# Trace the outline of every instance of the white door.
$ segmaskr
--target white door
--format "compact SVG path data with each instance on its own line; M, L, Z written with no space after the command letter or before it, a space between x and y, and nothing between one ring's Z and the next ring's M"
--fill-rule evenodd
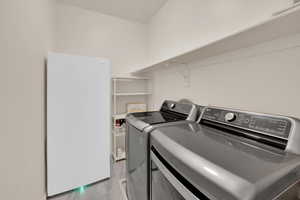
M97 58L50 53L48 56L47 77L47 192L48 196L52 196L67 191L104 179L110 177L110 155L111 111L111 74L109 61Z

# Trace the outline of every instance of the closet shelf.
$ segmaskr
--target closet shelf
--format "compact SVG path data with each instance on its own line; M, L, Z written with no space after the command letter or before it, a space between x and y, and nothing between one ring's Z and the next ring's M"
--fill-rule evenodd
M113 155L115 161L118 161L126 159L126 154L124 153L123 155L119 156L117 156Z
M146 72L155 69L166 66L173 63L184 64L188 63L195 60L200 60L214 56L220 55L228 52L248 47L265 42L290 35L300 33L300 8L298 7L292 9L275 16L274 15L269 19L255 25L247 28L225 36L217 40L204 45L190 51L185 52L181 54L165 60L160 61L144 67L138 70L132 72L133 75Z
M120 114L114 114L113 117L115 120L120 119L125 119L127 114L128 113L124 113Z
M115 130L113 130L114 137L115 136L117 137L124 136L126 135L126 132L120 132L120 133Z
M136 93L114 93L115 96L140 96L147 95L151 95L151 93L143 92L139 92L141 93L138 92Z
M117 76L113 75L112 78L113 80L120 81L130 81L143 80L147 80L151 79L148 77L132 76Z

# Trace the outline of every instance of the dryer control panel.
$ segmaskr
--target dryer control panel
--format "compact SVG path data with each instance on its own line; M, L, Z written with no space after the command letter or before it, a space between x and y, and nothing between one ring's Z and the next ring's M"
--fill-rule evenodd
M284 117L264 114L240 111L210 107L207 107L204 112L201 120L206 120L238 128L243 129L247 131L251 131L287 140L291 131L292 123L289 119Z

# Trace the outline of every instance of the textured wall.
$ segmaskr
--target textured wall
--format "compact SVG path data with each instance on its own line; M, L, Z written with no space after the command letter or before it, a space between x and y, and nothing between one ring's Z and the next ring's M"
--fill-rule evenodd
M244 49L200 61L196 61L188 65L190 72L190 85L186 87L182 74L182 70L183 66L175 65L160 69L152 72L154 93L152 97L152 102L154 106L158 107L164 99L176 99L187 98L197 103L204 105L213 105L243 109L261 112L274 113L296 116L300 118L300 109L299 105L300 99L299 91L300 81L299 77L300 71L300 35L294 35L289 37L279 39Z
M115 74L120 74L127 73L139 67L144 66L147 58L147 25L122 19L69 5L61 3L56 3L56 12L55 51L73 54L89 56L102 57L109 59L112 64L112 72Z
M52 47L52 16L52 2L47 0L28 0L24 1L20 0L1 0L0 3L0 76L0 159L0 183L1 199L12 200L38 200L45 199L45 177L44 154L44 78L45 61L48 49Z

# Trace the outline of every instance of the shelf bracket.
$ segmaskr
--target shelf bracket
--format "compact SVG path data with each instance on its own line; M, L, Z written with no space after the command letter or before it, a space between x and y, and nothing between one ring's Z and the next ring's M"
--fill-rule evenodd
M190 82L191 77L190 68L188 64L186 63L179 63L175 61L171 61L173 62L170 62L170 64L174 64L177 68L177 72L181 75L183 79L183 83L185 88L189 88L190 86L190 84L191 80Z

